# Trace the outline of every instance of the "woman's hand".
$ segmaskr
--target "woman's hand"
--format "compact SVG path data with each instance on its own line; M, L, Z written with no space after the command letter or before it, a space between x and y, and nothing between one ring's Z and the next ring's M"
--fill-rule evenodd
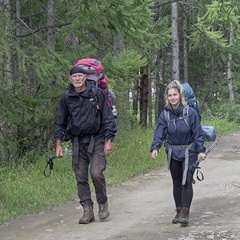
M152 159L155 160L156 160L158 153L158 151L157 150L153 150L151 154Z
M205 160L207 156L205 153L199 153L198 155L198 159L201 158L203 160Z

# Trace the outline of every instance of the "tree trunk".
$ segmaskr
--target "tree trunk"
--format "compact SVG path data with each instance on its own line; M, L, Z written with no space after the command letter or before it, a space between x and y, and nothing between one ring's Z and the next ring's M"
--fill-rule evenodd
M13 68L13 63L12 59L13 57L13 53L11 48L9 48L5 61L5 65L4 67L6 71L6 75L8 80L8 83L9 87L13 87L14 85ZM4 4L6 9L4 11L7 16L9 25L10 25L12 20L10 14L11 11L10 6L10 0L4 0ZM5 28L6 34L10 39L12 36L12 34L10 29L7 24Z
M49 27L55 25L55 17L56 5L56 1L54 0L48 0L47 13L47 27L48 25L47 32L47 42L48 46L52 48L53 50L55 47L55 31L54 27Z
M117 34L113 35L112 39L112 43L114 48L117 53L119 53L123 50L125 46L124 43L124 38L120 35L115 35Z
M230 52L228 55L227 72L227 79L229 94L229 99L232 104L234 101L234 93L232 85L232 74L231 69L232 55ZM229 45L232 45L232 43L234 39L234 31L232 25L232 23L229 24L231 24L230 26L229 41Z
M54 29L55 23L55 18L56 4L56 0L48 0L47 11L47 30L46 34L47 40L47 46L53 51L55 50L55 46L56 42L55 37L55 27ZM52 132L52 128L54 128L50 125L49 125L46 131L45 145L47 146L50 140L52 140L52 144L54 147L54 142ZM51 98L48 102L49 108L50 110L53 103L53 101ZM53 86L55 85L55 79L52 79L50 85ZM47 114L50 116L54 113L50 112ZM49 27L52 26L54 27Z
M155 113L155 117L154 122L155 120L155 125L157 125L159 116L162 111L163 111L164 105L164 51L162 47L158 48L156 54L155 70L156 68L155 77L155 107L154 105ZM154 21L155 23L164 17L163 11L163 7L161 6L159 6L158 10L156 13Z
M188 69L188 46L187 29L187 16L185 12L184 11L183 20L183 56L184 72L184 82L189 82Z
M0 58L0 79L3 79L4 77L4 70L3 72L4 68L3 62L4 64L4 62L2 58ZM0 13L2 14L4 10L4 1L2 0L0 0Z
M16 36L20 36L21 34L21 26L20 22L21 16L21 0L16 0ZM19 37L17 37L17 41L19 46L21 46L21 38Z
M178 13L177 2L175 2L171 4L171 20L172 20L171 24L172 28L172 76L173 80L179 80L179 48L178 29Z
M148 80L149 78L148 87L148 111L149 127L152 127L152 100L154 92L154 90L152 86L151 70L151 68L149 64L148 66Z
M156 93L155 100L156 98L155 105L155 124L157 124L159 116L162 111L164 107L164 80L163 82L164 76L164 60L163 55L164 57L163 50L161 49L159 49L157 53L156 66Z
M140 77L141 75L140 82L140 125L144 127L148 126L147 125L147 117L148 101L148 97L149 91L148 93L149 85L148 70L148 66L146 66L140 69Z
M213 91L213 84L215 80L213 79L215 79L214 76L214 58L212 58L211 61L211 82L209 87L208 88L208 94L206 95L207 97L207 102L209 109L212 104L212 99L213 93L212 95Z
M134 81L134 88L132 94L132 98L133 116L134 114L137 118L138 110L138 99L139 93L138 95L139 91L139 80L135 78Z

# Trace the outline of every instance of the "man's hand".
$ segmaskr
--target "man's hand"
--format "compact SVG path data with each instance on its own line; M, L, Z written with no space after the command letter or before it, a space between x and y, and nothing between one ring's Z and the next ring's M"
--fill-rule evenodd
M158 153L158 151L157 150L153 150L151 154L153 160L156 160Z
M104 147L104 151L107 157L109 155L113 152L113 143L108 141L106 141Z
M62 157L63 155L62 148L62 144L61 140L56 140L56 142L55 153L56 157Z

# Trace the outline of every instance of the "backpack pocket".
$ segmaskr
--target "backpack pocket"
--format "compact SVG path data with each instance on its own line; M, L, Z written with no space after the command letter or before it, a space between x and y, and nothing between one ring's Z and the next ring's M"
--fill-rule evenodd
M211 142L216 140L216 128L213 126L202 126L203 133L204 139L204 141Z

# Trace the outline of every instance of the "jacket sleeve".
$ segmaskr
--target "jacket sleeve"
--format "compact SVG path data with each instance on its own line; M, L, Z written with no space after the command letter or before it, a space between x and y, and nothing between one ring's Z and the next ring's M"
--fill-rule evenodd
M152 144L150 150L151 153L153 150L157 150L158 151L161 147L166 137L167 131L167 123L165 119L164 112L164 110L160 115L158 120L158 124L155 130Z
M204 144L204 140L203 131L200 122L199 118L196 111L193 109L192 108L191 118L190 116L190 121L192 132L192 141L194 144L194 149L199 153L205 152L206 148Z
M55 123L55 139L58 140L62 140L64 136L65 132L67 128L67 124L69 115L68 109L66 105L66 100L65 93L64 93L61 98L59 104L57 108L57 113Z
M104 93L99 89L98 91L99 101L99 105L102 117L102 124L101 124L104 130L105 139L109 139L113 140L117 132L117 128L116 121L113 114L111 109L108 103Z

